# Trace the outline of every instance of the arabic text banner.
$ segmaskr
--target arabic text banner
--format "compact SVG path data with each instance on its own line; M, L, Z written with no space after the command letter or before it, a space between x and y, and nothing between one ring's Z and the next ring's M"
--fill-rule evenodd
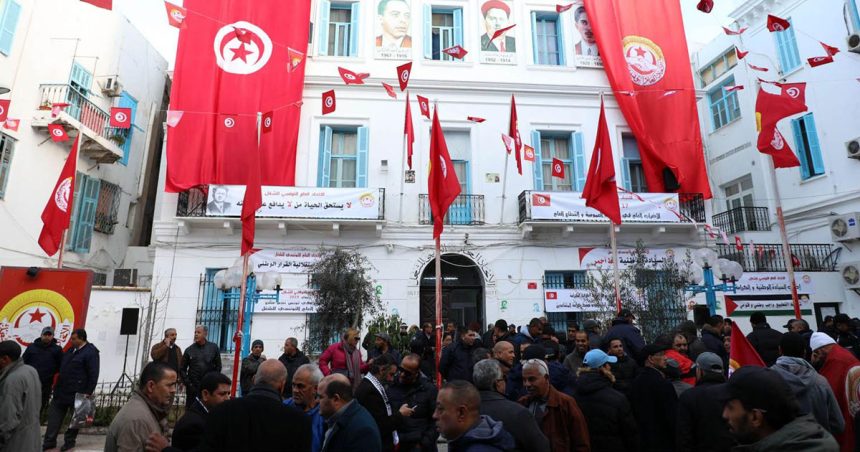
M257 217L355 219L374 220L380 217L380 203L384 201L380 190L372 188L320 188L263 186L263 206L257 211ZM240 216L245 187L240 186L211 185L209 189L206 210L206 216Z
M315 313L317 309L314 298L314 292L312 289L294 288L281 288L279 300L262 299L257 302L254 308L254 313ZM274 294L276 291L263 291L262 294Z
M791 289L787 273L765 272L752 272L743 274L739 281L736 284L736 291L735 295L757 295L780 294L791 294ZM795 273L795 279L798 293L810 294L814 294L814 287L812 275L807 273Z
M298 249L286 249L276 250L266 249L257 251L250 256L250 260L251 270L255 273L271 272L307 274L310 268L318 262L322 256L322 252L317 250Z
M581 198L581 193L569 192L532 192L531 215L534 220L574 221L587 222L609 222L608 218L595 209L586 207L585 200ZM682 221L679 212L679 199L677 194L667 193L619 193L619 199L621 210L622 222L649 223L678 223Z
M546 312L597 312L601 311L601 306L593 301L587 289L545 289L545 308Z
M580 268L585 269L593 267L611 266L612 262L612 254L610 248L591 248L579 247ZM645 251L645 259L647 264L660 266L667 259L674 259L679 262L684 259L686 252L686 248L647 248ZM636 262L636 248L618 248L619 269L625 269Z

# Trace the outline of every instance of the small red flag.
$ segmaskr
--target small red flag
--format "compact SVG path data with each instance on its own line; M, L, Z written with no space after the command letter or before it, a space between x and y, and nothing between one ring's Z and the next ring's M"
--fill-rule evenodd
M565 171L563 163L560 159L554 158L552 160L552 176L563 179L565 178Z
M501 136L504 145L508 154L510 154L514 147L515 147L515 143L513 138L506 134L502 133Z
M709 13L712 11L714 4L713 0L700 0L697 5L697 9L705 13Z
M736 47L735 49L736 51L737 58L740 60L744 58L749 52L750 51L747 51L745 52Z
M19 126L20 122L20 119L17 119L7 118L3 124L3 128L9 130L14 131L18 131Z
M414 129L413 125L408 93L407 92L404 127L404 133L406 137L407 149L407 163L410 170L412 169L412 165L413 147L415 139Z
M342 67L338 67L338 71L340 76L346 85L355 84L364 84L363 79L356 73Z
M0 122L3 122L7 120L10 105L12 100L8 99L2 99L4 100L0 100Z
M169 127L176 127L180 121L184 113L183 111L169 110L168 109L166 117L166 122Z
M581 197L586 199L586 206L596 209L605 215L615 224L621 224L621 216L612 151L608 127L606 121L603 101L601 98L601 107L596 138L585 186Z
M397 76L401 91L403 91L407 88L411 73L412 61L404 64L397 67ZM427 116L429 120L429 112Z
M417 97L421 114L430 120L430 116L429 103L428 99L422 96L418 95Z
M334 90L330 90L322 93L322 114L325 115L334 112L336 108L336 99Z
M485 118L470 116L468 116L467 119L469 121L477 123L482 123L486 121L486 119Z
M290 73L297 68L301 64L304 59L304 53L298 51L289 47L287 48L288 58L288 63L287 68Z
M528 161L533 162L535 161L535 157L534 148L528 145L523 144L523 152L524 160Z
M64 109L70 105L69 103L52 103L51 117L55 118L59 116L59 115Z
M743 251L744 246L743 245L742 240L739 236L735 236L734 238L735 242L735 248L739 251Z
M821 45L825 50L829 56L833 56L837 54L840 50L837 48L829 45L822 42L820 42Z
M736 85L732 86L724 86L725 93L726 92L732 92L739 91L744 89L744 85Z
M516 24L512 24L512 25L499 29L495 31L490 39L490 41L492 41L503 35L508 31L516 26Z
M110 112L110 126L116 128L127 129L131 127L131 108L117 107L111 107Z
M43 226L38 241L40 246L48 256L53 256L59 249L64 232L69 227L72 208L75 183L76 167L80 134L74 141L72 148L41 216Z
M782 18L769 14L767 17L767 29L771 32L781 32L786 30L790 27L790 23L786 20Z
M382 85L389 97L396 99L397 95L393 87L385 82L381 82Z
M512 95L511 100L509 130L508 134L514 141L514 150L518 174L522 176L522 164L521 155L522 143L520 134L518 130L518 118L514 95Z
M187 10L184 8L169 2L165 1L165 5L168 19L169 25L177 28L182 29L186 28L185 20L187 16Z
M48 124L48 130L52 140L55 142L64 142L69 140L67 133L61 124Z
M548 193L532 193L532 205L540 207L547 207L551 206L551 195Z
M82 1L90 4L97 7L109 10L112 10L112 0L80 0Z
M826 55L828 56L823 56L808 58L808 63L811 67L815 67L828 64L833 62L834 60L831 55Z
M772 156L775 168L786 168L800 166L799 160L777 128L777 123L784 118L807 110L805 99L805 83L775 83L780 89L780 94L771 94L760 87L755 104L757 131L758 129L757 149L761 152Z
M571 4L565 5L557 4L556 7L556 11L557 13L561 13L570 10L574 5L572 2Z
M272 131L273 121L273 111L263 113L261 118L262 124L261 122L262 133L268 133Z
M746 366L753 366L766 367L763 361L744 335L737 324L733 322L731 336L730 344L729 374L741 367Z
M434 223L433 235L434 239L440 237L444 227L444 219L450 206L460 193L461 189L454 167L447 148L442 128L439 122L437 107L434 111L431 133L430 154L430 173L428 179L428 197Z
M462 47L463 46L458 45L442 50L442 52L451 56L455 58L460 59L464 58L469 52Z
M749 67L754 70L762 72L767 72L770 70L767 68L758 66L751 64L749 64Z
M740 35L746 31L747 27L740 28L739 30L735 31L730 29L726 27L722 27L726 35Z

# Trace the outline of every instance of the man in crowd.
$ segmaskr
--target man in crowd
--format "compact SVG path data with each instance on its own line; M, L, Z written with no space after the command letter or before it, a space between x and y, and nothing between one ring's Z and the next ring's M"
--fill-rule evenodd
M484 346L491 347L501 341L513 341L513 335L509 332L507 323L504 319L500 319L495 322L492 329L485 334L485 338L491 339L491 341L484 339L483 344Z
M612 327L609 329L604 337L604 341L609 341L613 339L621 339L626 354L633 357L638 356L641 349L645 346L645 342L638 328L633 325L634 316L631 311L624 308L612 322Z
M104 448L105 452L114 452L143 450L148 440L152 434L164 435L168 431L167 415L177 389L177 373L165 363L158 361L153 361L146 365L142 371L139 380L138 387L132 394L129 400L119 411L113 419L109 426Z
M182 352L180 347L175 344L177 336L177 332L175 328L167 328L164 333L164 337L162 341L152 346L150 354L153 361L159 361L165 363L179 375L179 371L182 358Z
M395 431L403 422L403 418L411 416L414 410L404 403L395 410L390 401L384 386L392 381L397 366L390 354L384 354L374 359L369 367L369 371L364 377L355 392L355 400L363 406L371 415L378 426L381 438L383 451L394 451L396 439Z
M502 341L498 341L493 348L493 358L498 361L499 364L504 377L507 378L507 376L513 367L515 356L514 347L512 343L506 340Z
M549 370L550 380L551 384L558 390L572 397L574 393L574 389L576 376L576 372L572 372L559 361L560 353L560 346L557 342L547 340L543 342L544 354L544 360L547 365ZM551 328L548 324L545 328Z
M571 397L558 391L550 384L548 367L545 362L539 359L531 359L524 362L522 377L527 394L519 400L536 419L542 431L549 440L552 451L590 451L590 444L587 423L575 400Z
M582 39L579 43L576 44L575 49L577 55L592 56L599 56L598 48L596 43L596 39L591 27L589 19L584 6L580 6L574 11L575 26L580 34Z
M99 350L92 344L87 341L87 335L85 329L77 329L72 332L70 339L72 346L64 355L59 374L49 409L47 425L43 441L43 450L55 448L60 427L68 411L74 408L75 394L79 393L91 396L97 384L100 369ZM65 451L74 448L79 429L68 428L64 435L64 443L60 450Z
M368 352L368 360L374 359L384 354L389 354L396 363L401 360L400 352L392 346L390 336L386 333L380 332L375 334L374 345Z
M505 380L503 376L501 366L497 360L488 359L476 363L473 372L474 383L480 394L480 414L502 423L502 428L512 435L517 450L528 452L549 452L549 443L546 437L541 431L536 421L529 411L521 405L505 398Z
M692 369L693 365L693 361L688 354L688 342L686 336L680 332L673 333L672 348L666 351L667 358L675 361L678 365L680 372L681 381L691 386L695 385L696 381L695 374Z
M201 379L200 394L191 406L187 408L184 414L176 423L172 436L172 448L167 448L167 439L161 434L151 435L147 443L147 450L168 450L165 452L182 451L190 451L196 449L202 441L204 429L208 413L220 404L230 399L231 381L228 377L218 372L209 372Z
M427 376L433 378L435 375L435 336L433 330L433 325L429 322L425 322L420 330L415 334L410 343L410 350L421 357L421 371Z
M258 368L262 362L266 361L266 357L262 353L264 350L264 345L263 341L258 339L253 341L250 354L242 360L241 366L240 383L241 391L243 396L248 394L250 392L253 385L253 380Z
M515 352L518 359L522 354L523 344L534 344L538 342L543 327L539 318L532 318L527 327L522 329L518 334L513 337L513 341L515 348Z
M59 370L63 355L62 348L58 345L58 341L54 337L54 328L47 326L41 330L41 336L33 341L26 349L23 355L23 362L28 365L34 368L38 373L41 386L41 410L45 410L48 404L51 395L51 391L55 377Z
M40 376L34 368L24 363L21 357L21 347L13 340L0 341L0 451L37 451L40 447L40 404L42 400Z
M642 441L642 452L669 452L675 450L674 435L676 431L677 403L677 398L675 390L671 382L666 379L663 372L667 365L666 361L665 352L669 347L659 343L654 343L644 346L641 354L644 366L632 384L629 396L634 414L637 420Z
M746 366L735 371L727 384L723 385L717 390L721 399L725 401L723 417L729 424L730 431L742 446L735 450L774 451L802 450L807 451L837 452L838 446L834 438L809 415L798 416L798 405L791 390L778 373L770 369L752 366Z
M695 370L697 382L695 387L685 392L679 397L676 442L678 452L723 452L731 449L736 443L728 430L726 423L722 418L723 406L723 401L719 399L714 389L725 383L724 369L722 359L714 353L704 352L697 357Z
M837 335L835 339L836 339L838 345L847 350L856 356L860 355L860 339L853 333L851 325L851 319L847 314L841 313L834 316L834 323Z
M752 326L752 331L746 336L748 340L764 362L766 366L772 366L776 361L779 355L779 344L783 334L771 328L767 322L766 316L762 312L756 311L750 315L750 322Z
M511 435L503 428L502 423L480 414L481 399L478 390L468 382L460 380L447 382L438 393L435 410L433 416L438 430L449 441L448 450L455 452L479 452L504 451L511 450L514 446L514 441Z
M314 364L304 364L297 369L292 379L292 384L291 391L292 397L284 401L285 405L294 407L302 411L310 421L312 433L311 438L311 452L318 452L321 450L325 431L325 422L320 412L319 403L316 396L319 384L323 377L322 373L318 366Z
M723 317L719 315L713 315L708 318L706 322L702 327L701 334L701 340L707 351L717 354L724 361L724 368L728 362L728 354L725 349L723 342L723 337L722 330L724 323Z
M523 381L523 366L526 361L535 359L543 361L546 355L545 349L539 344L529 345L524 349L521 360L508 372L506 382L506 395L509 400L518 400L527 394Z
M772 367L786 382L795 395L799 405L801 415L812 414L816 421L832 434L839 434L844 430L845 424L835 396L826 379L817 373L811 364L804 359L806 345L802 337L798 333L789 332L782 335L779 347L780 356Z
M610 362L610 368L615 378L613 387L625 395L629 395L630 389L639 369L636 361L625 353L621 339L613 339L608 341L607 354L616 358L616 361Z
M804 358L808 361L812 360L811 359L811 350L809 347L809 343L811 336L814 333L812 332L807 321L802 319L795 319L795 322L792 323L792 328L791 332L794 332L800 334L804 340L806 346Z
M585 355L589 349L587 332L583 331L578 331L574 333L572 350L565 358L562 364L572 372L577 372L582 366L582 362Z
M307 451L311 449L311 423L299 410L283 405L280 395L286 382L286 369L277 359L268 359L260 365L254 379L250 393L243 397L226 401L214 408L207 419L201 450L278 450ZM235 422L239 418L243 422Z
M408 33L409 32L411 16L409 3L405 0L380 0L377 9L377 15L382 34L376 37L376 47L391 48L411 48L412 44L412 40Z
M586 331L588 335L588 339L589 349L600 348L603 342L603 338L601 334L601 329L600 324L596 320L588 319L583 322L583 331Z
M333 374L323 378L318 387L319 406L321 415L325 418L327 427L321 452L336 452L352 450L360 445L361 449L368 452L380 452L382 448L380 433L375 421L368 411L353 399L352 384L344 374Z
M282 354L278 359L285 367L288 371L287 380L285 387L285 396L289 397L292 390L292 381L297 370L301 365L310 364L310 360L303 352L299 350L297 338L290 337L285 340Z
M850 376L860 374L860 363L854 355L837 344L833 338L826 333L816 332L811 335L810 346L812 350L812 364L828 382L838 402L845 424L845 430L840 434L834 435L843 452L854 451L856 442L855 433L857 429L855 414L855 409L849 401L849 392L846 388L853 388Z
M199 388L202 377L209 372L220 372L222 367L219 347L215 344L207 341L208 328L203 325L196 325L194 332L194 342L185 350L181 364L180 371L180 379L186 387L186 406L192 405L195 397L199 395Z
M430 380L421 374L420 367L420 357L416 354L409 354L402 359L399 370L399 374L394 384L388 387L388 393L392 407L405 405L413 409L412 415L403 419L397 430L400 442L397 449L402 452L425 451L436 451L436 440L438 436L432 417L437 394L437 390Z
M698 336L697 328L695 322L687 320L681 323L678 327L678 332L686 337L687 345L687 351L686 355L692 360L696 359L700 353L707 351L706 347Z
M471 329L463 328L460 333L460 339L454 343L451 347L443 351L439 365L440 372L445 379L449 381L458 379L462 380L471 381L471 371L473 363L472 358L472 354L475 349L480 346L477 332Z

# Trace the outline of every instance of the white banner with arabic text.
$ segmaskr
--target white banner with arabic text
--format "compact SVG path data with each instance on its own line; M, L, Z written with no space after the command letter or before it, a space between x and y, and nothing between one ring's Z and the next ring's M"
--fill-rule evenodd
M326 188L263 186L263 205L257 212L257 217L294 218L314 218L376 220L380 215L381 191L376 188ZM240 216L245 187L240 185L210 185L206 209L206 216Z
M544 220L590 222L609 222L608 218L598 211L585 205L585 199L581 199L581 193L571 192L531 192L531 219L536 220ZM681 223L681 217L679 213L679 199L677 194L669 193L623 193L619 193L622 222L649 223Z
M592 299L588 289L545 289L545 312L598 312L602 310L601 306Z

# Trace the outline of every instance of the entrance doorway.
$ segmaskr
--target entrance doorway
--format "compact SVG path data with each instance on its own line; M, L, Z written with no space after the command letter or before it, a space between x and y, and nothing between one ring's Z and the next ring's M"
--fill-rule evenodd
M476 321L483 329L485 324L483 277L477 265L470 258L457 254L443 254L441 258L442 290L442 323L453 322L457 327L467 325ZM420 283L420 323L429 322L435 325L435 261L431 260L422 273Z

